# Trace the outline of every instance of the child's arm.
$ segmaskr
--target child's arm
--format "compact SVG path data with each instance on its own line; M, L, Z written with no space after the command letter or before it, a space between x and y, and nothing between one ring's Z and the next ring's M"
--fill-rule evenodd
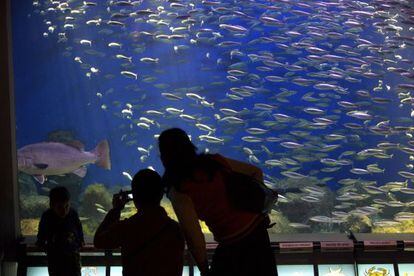
M44 250L45 250L47 240L48 232L48 221L47 221L45 213L43 213L39 222L38 232L37 237L36 245Z
M76 211L75 213L76 215L75 220L77 231L79 238L81 248L82 247L85 245L84 235L83 231L82 224Z

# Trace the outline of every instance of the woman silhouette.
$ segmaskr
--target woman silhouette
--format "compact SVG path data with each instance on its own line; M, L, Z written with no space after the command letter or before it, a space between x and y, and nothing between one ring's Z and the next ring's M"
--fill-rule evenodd
M233 207L226 192L225 181L225 169L229 169L250 175L262 181L263 177L262 171L258 168L249 164L226 158L218 154L197 154L197 149L183 130L175 128L163 131L159 137L159 147L161 160L165 168L163 179L167 192L184 233L188 247L193 256L202 275L230 275L234 276L255 275L261 276L276 275L276 268L274 256L271 249L267 231L268 223L268 218L260 214L239 210ZM218 244L214 254L210 270L209 271L205 240L199 223L199 219L206 223Z

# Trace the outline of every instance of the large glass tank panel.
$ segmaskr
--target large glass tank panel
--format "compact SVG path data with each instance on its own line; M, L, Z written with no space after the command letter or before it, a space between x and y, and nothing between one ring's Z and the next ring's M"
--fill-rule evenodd
M414 175L413 102L412 93L414 89L413 54L414 7L412 1L353 0L301 1L244 1L238 0L206 1L120 1L73 0L65 1L12 1L14 74L15 82L17 135L22 226L24 234L35 234L40 213L47 207L47 192L55 185L67 185L83 221L85 232L91 235L111 204L111 194L130 184L130 177L140 168L151 167L162 173L163 169L159 159L156 136L169 127L180 127L187 131L200 151L216 152L257 165L263 170L266 184L279 191L283 197L271 213L271 220L277 223L270 231L289 233L318 232L414 232ZM48 157L49 163L38 163L28 149L35 149ZM58 163L68 159L74 162Z

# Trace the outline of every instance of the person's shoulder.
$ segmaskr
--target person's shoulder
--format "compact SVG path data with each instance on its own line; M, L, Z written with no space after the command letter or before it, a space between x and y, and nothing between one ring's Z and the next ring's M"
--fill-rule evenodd
M49 209L46 210L42 213L41 218L44 219L51 218L49 217L53 216L53 210L49 208Z
M69 216L74 217L76 217L74 218L79 217L78 213L74 208L70 208L68 215Z
M127 228L132 226L133 225L137 223L141 223L139 222L143 219L141 219L141 215L139 213L135 213L135 214L129 217L124 219L121 219L115 223L119 227L127 227Z

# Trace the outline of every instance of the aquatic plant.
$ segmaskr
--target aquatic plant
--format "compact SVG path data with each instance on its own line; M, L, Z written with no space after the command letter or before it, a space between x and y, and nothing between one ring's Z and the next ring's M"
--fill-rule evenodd
M20 224L21 230L21 234L24 236L33 236L37 235L38 231L39 222L40 220L36 218L37 219L30 218L32 219L21 219Z
M31 195L27 196L21 195L20 198L20 214L22 218L39 218L45 210L46 211L49 207L49 198L45 196L37 195Z
M19 185L19 189L20 195L26 196L31 195L36 195L38 194L36 185L35 181L32 176L22 172L19 172L17 176L18 181Z
M401 221L398 225L392 226L373 226L372 231L374 233L414 233L414 220L407 220L405 221Z
M85 234L90 235L94 234L99 224L103 219L106 212L112 208L112 195L108 191L105 185L96 183L88 186L83 193L81 197L81 204L79 210L79 215L87 219L83 223L83 227Z
M99 211L97 205L101 205L103 210L108 211L112 206L112 195L108 191L104 184L91 184L86 188L81 197L81 206L79 211L82 216L90 218L99 217L103 218L104 213Z
M57 186L63 186L67 188L71 196L71 203L74 208L77 209L80 203L81 188L82 184L83 178L80 177L74 174L65 174L67 175L59 176L49 176L47 181L42 185L46 188L47 188L51 189Z
M272 228L268 229L268 232L271 233L275 234L280 233L295 233L302 232L290 226L289 225L289 220L280 212L279 212L272 210L270 214L269 215L270 221L275 224Z
M323 215L326 216L331 216L331 213L334 209L334 192L325 186L321 187L319 182L316 178L302 179L295 179L287 178L278 181L275 185L275 189L280 191L292 189L298 189L297 193L290 193L282 194L287 198L287 202L282 201L277 204L274 209L280 212L289 221L307 223L310 217ZM304 187L317 189L321 194L317 202L308 202L304 197L309 194L304 190L301 193L299 190L304 188ZM325 232L331 232L333 225L311 223L313 233L314 232L322 231Z
M353 215L349 215L346 219L346 222L341 225L343 232L347 232L351 231L355 233L370 233L372 229L372 222L371 220L368 216L364 215L357 215L351 214Z
M75 135L73 131L65 130L56 130L51 132L47 134L48 139L47 140L51 142L58 142L63 143L70 142L76 140Z

